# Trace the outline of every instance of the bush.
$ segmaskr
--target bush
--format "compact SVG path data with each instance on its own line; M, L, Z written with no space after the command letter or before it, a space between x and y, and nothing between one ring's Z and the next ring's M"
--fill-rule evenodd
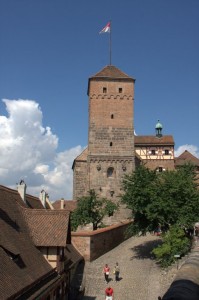
M174 263L176 259L173 255L178 255L183 256L189 252L191 247L191 239L190 239L185 235L185 231L181 228L180 228L176 225L175 225L170 227L170 228L166 233L162 235L163 243L163 244L154 249L152 252L162 267L167 267L173 263Z

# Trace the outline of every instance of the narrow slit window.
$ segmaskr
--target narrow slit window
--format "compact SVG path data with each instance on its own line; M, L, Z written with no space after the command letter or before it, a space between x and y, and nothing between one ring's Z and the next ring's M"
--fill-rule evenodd
M107 170L107 177L112 177L113 176L114 168L113 167L109 167Z
M114 114L111 114L111 119L114 119Z
M110 147L112 147L113 143L111 141L110 143Z
M119 93L122 93L122 88L119 88Z
M103 87L103 93L107 93L107 88L105 87Z

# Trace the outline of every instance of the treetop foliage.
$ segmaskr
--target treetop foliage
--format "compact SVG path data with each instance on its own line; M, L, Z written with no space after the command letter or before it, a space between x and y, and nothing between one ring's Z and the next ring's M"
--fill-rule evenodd
M122 197L122 202L126 204L132 211L134 221L131 226L130 232L133 234L145 233L149 231L153 231L160 225L163 230L167 230L172 225L177 224L183 227L192 227L195 222L198 221L199 193L194 166L190 164L186 164L176 170L161 172L163 173L158 173L154 170L150 170L143 166L141 166L135 170L132 174L126 175L123 181L123 186L124 194Z
M95 230L101 225L102 227L102 221L103 219L106 215L111 216L117 208L117 205L111 201L105 198L99 198L98 196L94 190L90 190L88 193L88 196L84 196L78 199L77 202L77 208L72 212L71 216L71 220L72 230L76 230L79 225L85 225L91 223L93 224L93 230Z

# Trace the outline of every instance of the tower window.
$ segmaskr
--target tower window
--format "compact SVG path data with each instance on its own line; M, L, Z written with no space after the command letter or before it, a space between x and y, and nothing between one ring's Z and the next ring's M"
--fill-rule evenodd
M103 93L107 93L107 88L105 87L103 87Z
M111 119L114 119L114 114L111 114Z
M109 167L107 170L107 177L112 177L113 175L114 168L113 167Z
M155 155L155 150L153 148L151 151L151 155Z
M112 147L113 143L111 141L110 143L110 147Z
M122 88L119 88L119 93L122 93Z
M159 172L163 172L163 167L158 167L157 170Z

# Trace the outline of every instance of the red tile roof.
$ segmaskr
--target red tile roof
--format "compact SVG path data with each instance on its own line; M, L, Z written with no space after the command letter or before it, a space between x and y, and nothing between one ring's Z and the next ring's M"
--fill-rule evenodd
M67 235L70 234L68 230L69 224L69 218L70 212L65 210L58 210L28 209L24 209L23 214L28 226L30 234L32 238L35 245L38 246L66 246Z
M76 209L77 205L77 201L75 200L64 200L64 209L70 211L74 211L72 210ZM52 204L55 210L56 209L61 209L61 200L58 200L53 203Z
M169 145L174 146L174 143L173 136L170 135L166 135L161 137L154 136L150 136L146 135L148 136L135 136L135 147L138 146L145 145L145 146L165 145Z
M189 162L195 165L195 166L199 166L199 159L190 153L189 151L185 150L181 155L175 158L175 165L177 166L182 165Z
M125 73L116 67L112 65L108 65L104 67L104 68L94 75L89 78L91 79L98 78L102 78L121 79L127 79L133 81L135 81L136 80L130 77Z
M0 299L7 299L16 294L31 288L31 286L37 283L41 278L48 277L49 274L54 271L37 248L36 248L31 239L22 213L24 210L28 210L25 206L18 192L8 188L0 186L0 257L1 264L0 277Z
M101 70L97 73L89 78L88 85L87 93L89 96L90 85L90 81L97 80L110 80L121 81L126 81L135 82L135 79L131 77L130 77L125 73L116 67L112 65L107 65Z
M41 202L39 198L37 197L35 197L31 195L26 194L26 200L28 207L38 209L44 209L44 207Z

